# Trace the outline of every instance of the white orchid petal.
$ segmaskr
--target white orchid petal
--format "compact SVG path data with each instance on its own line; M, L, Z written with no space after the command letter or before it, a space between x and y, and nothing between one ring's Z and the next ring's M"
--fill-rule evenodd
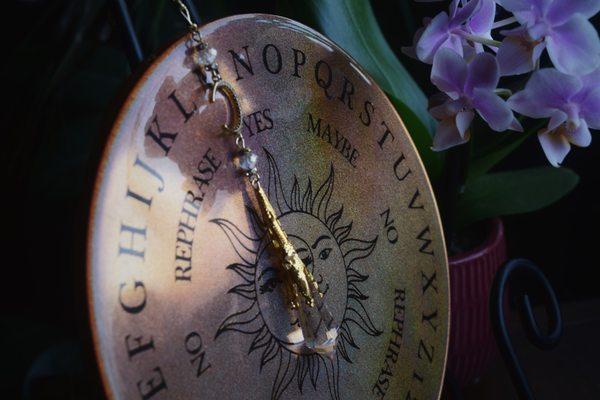
M475 115L473 111L469 110L467 111L463 111L458 113L455 118L456 126L462 138L465 138L465 134L466 134L473 120Z
M587 124L585 120L581 120L579 126L575 130L567 132L566 137L570 143L580 147L587 147L591 144L592 138L590 131Z
M559 167L570 150L570 145L567 139L561 134L555 131L543 131L538 134L538 138L544 152L549 162L555 167Z
M460 134L457 128L453 117L440 122L438 125L435 136L433 142L432 150L437 151L442 151L447 149L464 143L469 140L469 135L468 131L464 138Z
M549 122L548 129L549 130L554 130L559 127L559 126L565 122L566 122L568 117L566 113L560 110L555 110L552 114Z

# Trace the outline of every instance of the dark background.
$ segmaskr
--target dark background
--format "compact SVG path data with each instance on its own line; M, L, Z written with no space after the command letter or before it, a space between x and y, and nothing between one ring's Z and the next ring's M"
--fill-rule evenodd
M131 74L109 1L78 0L31 0L2 3L2 111L0 139L2 143L3 255L0 306L0 342L2 350L0 365L0 398L102 398L90 342L85 287L85 240L90 193L99 154L108 131L106 127ZM590 148L573 150L564 164L582 177L579 186L559 203L535 213L505 217L510 257L528 257L539 264L550 279L562 303L585 302L599 298L597 248L599 218L597 189L600 185L597 162L600 158L600 146L594 142ZM403 0L388 2L374 0L372 4L385 36L402 61L428 94L432 92L425 66L401 54L400 47L412 44L412 33L419 27L422 16L436 14L444 5L419 4ZM142 1L130 1L135 23L146 54L151 55L183 31L184 26L170 0ZM235 13L257 12L278 13L276 1L229 1L196 2L204 22ZM532 137L498 169L545 165L546 160L536 139Z

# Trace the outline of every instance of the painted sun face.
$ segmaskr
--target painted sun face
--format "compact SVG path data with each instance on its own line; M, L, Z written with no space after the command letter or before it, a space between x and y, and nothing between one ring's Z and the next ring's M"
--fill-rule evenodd
M355 238L352 234L352 222L343 223L343 207L335 208L330 206L334 185L334 170L332 165L328 178L314 192L309 178L305 190L301 191L298 178L294 177L292 188L288 195L284 193L279 171L273 157L265 150L269 165L267 192L270 200L278 213L278 218L297 252L317 282L325 303L339 326L338 338L334 355L330 357L311 352L299 345L303 339L294 313L288 308L279 269L281 260L274 259L268 248L268 237L256 212L248 206L252 224L252 232L244 232L231 221L224 219L215 219L211 221L220 226L239 256L239 261L226 267L242 277L242 282L228 291L238 297L239 309L224 320L216 333L216 338L228 332L248 335L252 338L248 353L260 352L260 369L275 360L279 360L274 380L271 399L280 399L292 380L296 379L301 391L305 380L309 380L315 390L319 384L328 385L332 399L339 399L339 366L341 361L352 362L351 357L354 351L360 348L352 333L354 327L371 336L377 336L382 333L373 323L364 304L368 298L361 290L369 276L360 272L362 263L367 262L377 243L377 237L367 240Z
M347 294L346 285L336 284L346 280L346 266L342 252L335 239L334 235L325 224L316 217L308 213L291 211L278 217L298 254L317 282L324 301L338 325L343 319L346 306ZM260 252L257 264L256 283L257 302L270 333L291 351L300 353L301 349L297 345L303 340L298 334L299 324L294 315L290 313L285 303L286 299L279 270L275 264L278 260L273 260L269 257L268 250Z

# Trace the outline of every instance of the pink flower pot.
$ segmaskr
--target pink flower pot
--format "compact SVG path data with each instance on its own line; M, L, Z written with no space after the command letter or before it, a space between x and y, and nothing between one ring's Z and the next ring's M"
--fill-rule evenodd
M484 243L479 247L467 252L449 258L451 302L451 324L447 370L457 383L463 387L475 381L483 375L496 353L496 344L491 328L489 316L489 299L492 283L497 271L507 259L503 224L500 218L488 221L488 235Z

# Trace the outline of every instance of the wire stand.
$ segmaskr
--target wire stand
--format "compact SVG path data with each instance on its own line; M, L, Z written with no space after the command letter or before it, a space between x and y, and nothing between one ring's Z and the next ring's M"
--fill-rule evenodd
M505 298L507 290L515 301L527 336L530 342L541 350L548 350L556 347L562 335L563 327L559 304L552 286L541 270L531 261L524 259L516 259L508 261L498 272L493 283L490 298L490 314L492 326L501 355L506 365L520 400L534 400L535 398L516 353L512 342L506 321L505 308ZM536 320L530 300L532 293L536 289L541 292L543 304L548 315L548 334L543 334Z

